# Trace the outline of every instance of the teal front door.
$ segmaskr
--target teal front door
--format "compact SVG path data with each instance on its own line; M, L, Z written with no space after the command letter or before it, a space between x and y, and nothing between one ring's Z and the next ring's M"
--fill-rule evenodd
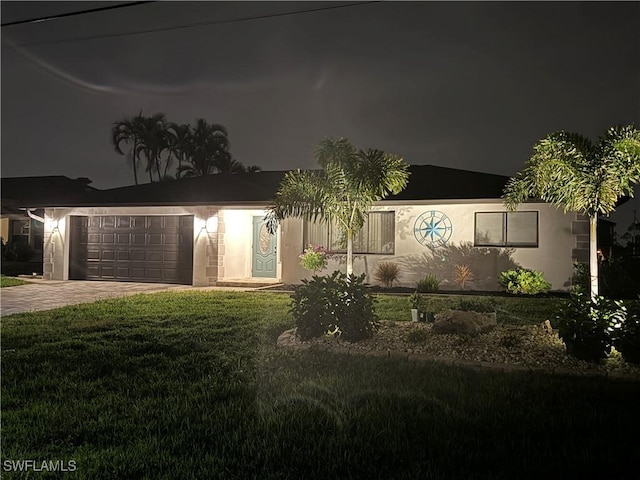
M277 261L276 256L276 235L271 235L268 231L266 225L263 220L263 217L255 216L253 222L252 277L256 277L275 278Z

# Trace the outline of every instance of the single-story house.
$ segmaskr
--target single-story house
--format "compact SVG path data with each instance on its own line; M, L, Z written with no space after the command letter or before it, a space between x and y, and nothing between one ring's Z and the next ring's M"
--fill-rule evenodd
M33 177L16 177L2 178L1 189L0 238L3 243L23 243L28 245L33 249L35 257L42 257L44 225L41 220L44 213L43 209L28 208L32 205L53 204L75 202L82 194L96 189L89 186L91 180L87 178L72 179L65 176L35 176Z
M327 223L314 224L298 219L288 219L281 223L275 235L269 234L264 223L265 209L274 197L285 171L265 171L248 174L223 174L103 190L88 189L73 198L41 199L22 206L42 210L44 217L43 240L44 279L75 279L178 283L199 286L239 284L250 282L291 284L313 275L301 268L299 256L309 244L324 246L335 254L326 271L344 267L344 243L338 230ZM374 272L380 262L394 262L401 268L398 285L411 287L428 273L434 273L441 281L441 289L457 289L454 273L456 265L467 265L473 273L473 281L467 283L466 288L497 291L500 272L519 266L542 271L555 290L568 289L572 275L572 260L586 261L588 257L588 219L540 202L523 203L516 212L507 212L500 197L508 177L429 165L413 166L407 189L374 205L355 243L355 274L366 273L369 283L375 283Z

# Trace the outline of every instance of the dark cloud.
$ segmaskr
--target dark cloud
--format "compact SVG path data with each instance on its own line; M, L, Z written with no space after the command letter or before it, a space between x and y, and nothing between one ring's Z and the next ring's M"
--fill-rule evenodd
M323 2L162 2L32 25L3 28L3 44L40 44L2 51L2 172L4 176L50 174L91 177L99 188L129 184L133 178L123 158L114 153L108 139L111 123L125 116L162 111L172 120L189 123L200 117L228 126L234 155L246 163L276 169L313 167L312 144L326 136L343 134L360 146L379 147L402 155L411 163L428 163L511 175L521 167L537 138L560 128L595 136L612 124L640 122L640 3L571 2L563 3L471 2L386 2L296 15L60 43L69 38L115 34L234 19L330 5ZM3 21L31 16L45 8L42 2L2 2ZM85 8L84 2L66 2L67 11Z

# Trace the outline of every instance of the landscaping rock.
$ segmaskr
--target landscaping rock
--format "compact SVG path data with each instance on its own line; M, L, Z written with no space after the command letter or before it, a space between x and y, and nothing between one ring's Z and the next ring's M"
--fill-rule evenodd
M454 334L474 336L492 330L496 325L495 319L489 316L477 312L469 311L449 310L436 315L436 319L433 328L433 333L438 334Z

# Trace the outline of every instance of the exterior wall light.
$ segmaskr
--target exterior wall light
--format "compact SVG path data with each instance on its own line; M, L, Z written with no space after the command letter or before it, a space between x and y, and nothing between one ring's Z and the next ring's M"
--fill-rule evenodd
M208 233L217 233L218 229L218 217L214 216L207 219L203 228L205 228L206 229Z

